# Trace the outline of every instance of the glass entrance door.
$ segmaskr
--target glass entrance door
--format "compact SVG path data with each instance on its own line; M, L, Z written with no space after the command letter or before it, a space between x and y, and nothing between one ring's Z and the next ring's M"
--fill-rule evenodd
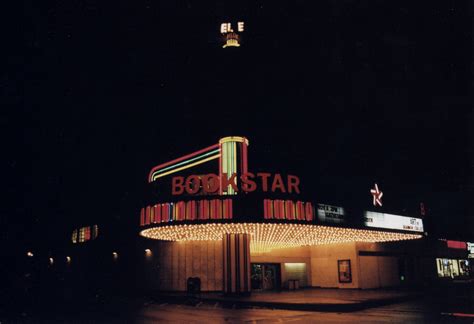
M252 263L251 284L252 290L279 290L281 282L281 273L280 264L274 263Z

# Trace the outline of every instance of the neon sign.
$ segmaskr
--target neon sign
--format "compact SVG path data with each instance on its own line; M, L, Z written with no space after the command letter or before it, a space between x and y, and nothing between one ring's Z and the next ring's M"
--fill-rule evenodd
M467 245L466 242L450 240L447 240L446 243L448 248L457 249L463 249L463 250L467 249Z
M226 23L222 23L220 27L220 31L222 34L231 33L235 31L232 28L232 24L227 22ZM244 30L244 22L241 21L237 23L237 31L239 32L243 32Z
M373 199L373 205L375 206L380 205L378 206L382 206L382 201L381 201L383 194L383 192L379 191L378 185L375 182L375 188L370 190L371 195L372 193Z
M220 29L221 34L225 36L225 43L222 48L231 47L240 47L240 40L239 33L243 32L244 30L244 22L240 21L237 24L237 30L235 33L231 23L227 22L221 24Z
M286 200L278 200L264 199L264 219L275 219L296 220L300 220L313 221L313 207L311 202L307 202Z
M199 220L232 219L233 215L232 200L228 199L221 200L217 199L210 200L204 200L180 201L172 203L160 203L142 208L140 214L140 225L142 226L152 224L177 221L192 220L190 221Z
M299 177L292 175L288 175L285 182L281 174L277 174L273 175L269 173L259 173L255 174L248 172L238 177L236 172L231 174L223 173L221 178L217 174L195 175L191 175L187 177L177 176L172 178L172 195L179 195L185 193L192 195L201 192L211 194L220 192L224 189L230 188L234 192L239 192L240 190L244 192L252 192L260 188L264 192L294 193L300 194L299 186L300 182ZM240 186L236 185L239 178Z

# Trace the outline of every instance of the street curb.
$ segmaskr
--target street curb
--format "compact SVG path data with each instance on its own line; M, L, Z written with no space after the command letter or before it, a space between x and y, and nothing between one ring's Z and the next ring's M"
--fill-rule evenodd
M422 295L414 295L381 299L350 303L338 304L316 303L284 303L259 301L233 300L209 297L197 296L192 297L185 295L181 296L173 295L165 295L161 294L158 296L154 296L159 300L175 304L196 304L199 302L209 302L218 303L227 308L244 308L257 307L275 309L311 311L338 312L352 312L370 308L383 306L391 304L413 300L418 298Z

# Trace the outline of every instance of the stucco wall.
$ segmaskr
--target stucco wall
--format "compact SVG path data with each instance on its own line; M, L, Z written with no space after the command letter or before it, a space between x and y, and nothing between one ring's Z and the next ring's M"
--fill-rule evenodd
M360 277L359 282L359 286L364 289L373 288L391 287L400 285L398 260L400 259L395 256L367 256L361 255L359 258L359 273ZM383 244L377 243L357 243L357 251L383 252L385 250Z
M191 242L161 242L152 246L152 252L153 254L145 264L147 281L147 289L156 289L170 291L186 291L186 282L188 277L199 277L201 280L201 291L222 291L222 285L223 266L222 255L222 241L193 241Z
M316 287L335 288L359 288L358 261L357 251L355 243L342 243L340 244L332 244L312 246L310 249L311 253L311 270L312 268L311 278L312 286ZM338 279L338 260L351 260L352 279L352 283L340 283Z
M396 286L400 284L398 265L398 257L392 256L359 256L359 251L383 251L383 245L372 243L344 243L302 247L287 249L275 249L269 252L259 254L251 253L251 263L277 263L281 264L282 287L287 287L288 274L283 263L306 263L306 285L315 287L362 288L374 288ZM201 291L223 291L223 266L222 241L195 241L193 242L151 242L146 246L151 249L153 254L145 260L143 270L140 274L140 280L145 283L145 288L172 291L185 291L187 277L201 277ZM338 279L338 260L351 260L352 283L340 283Z

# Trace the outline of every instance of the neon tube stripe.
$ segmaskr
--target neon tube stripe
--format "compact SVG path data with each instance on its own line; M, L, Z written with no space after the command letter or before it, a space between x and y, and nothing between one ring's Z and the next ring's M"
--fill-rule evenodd
M216 154L218 155L212 156L210 157L196 162L173 170L154 176L152 181L154 181L158 178L186 169L203 163L207 162L211 160L219 158L220 154Z
M156 171L153 173L153 177L155 177L155 175L165 171L181 165L191 162L212 154L219 153L219 150L217 149L204 154L198 156L194 158L181 162L170 166Z
M236 151L237 145L234 141L232 144L232 161L233 165L232 166L232 170L231 174L236 173L237 169L237 158ZM235 191L232 186L231 187L230 185L232 194L235 194Z
M223 164L222 162L222 176L224 176L223 174L226 173L227 173L228 166L227 165L227 143L223 143L222 146L221 156L222 158ZM221 194L225 194L227 192L227 188L225 188L221 187Z
M153 173L158 170L162 168L178 162L180 162L189 158L193 157L197 155L219 147L219 144L215 144L213 145L195 152L181 157L165 163L161 164L157 166L153 167L149 174L149 182L153 181Z
M219 143L219 149L221 153L220 152L219 163L219 184L222 183L222 175L223 171L222 164L223 162L222 157L222 144ZM223 190L221 185L219 185L219 194L222 195L222 190Z

